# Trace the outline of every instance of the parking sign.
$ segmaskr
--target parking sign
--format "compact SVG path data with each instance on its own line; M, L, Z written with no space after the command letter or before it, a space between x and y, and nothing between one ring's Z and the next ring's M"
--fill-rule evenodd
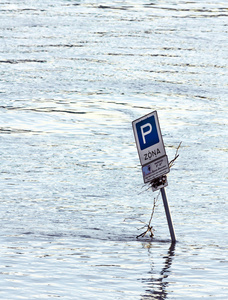
M140 161L142 166L146 165L153 161L166 155L165 149L162 137L158 119L157 111L155 111L138 119L132 122L133 129L136 143L138 151Z
M158 143L159 141L158 133L155 121L155 116L153 115L137 123L136 124L137 136L139 141L140 149L141 150L143 150Z

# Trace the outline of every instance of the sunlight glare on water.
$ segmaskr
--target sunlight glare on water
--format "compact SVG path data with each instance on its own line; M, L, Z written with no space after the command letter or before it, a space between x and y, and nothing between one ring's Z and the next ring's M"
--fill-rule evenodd
M228 150L227 141L227 3L221 0L183 1L94 1L58 0L22 1L1 1L0 8L1 23L0 28L0 86L0 141L1 169L0 173L1 205L0 213L1 231L0 297L5 300L58 298L63 299L202 299L228 299L228 275L227 170ZM177 239L177 244L171 244L164 208L160 195L152 222L154 237L135 238L142 232L150 217L154 198L158 195L144 185L132 128L132 121L157 109L167 154L170 161L175 155L177 146L182 142L178 158L168 177L167 194Z

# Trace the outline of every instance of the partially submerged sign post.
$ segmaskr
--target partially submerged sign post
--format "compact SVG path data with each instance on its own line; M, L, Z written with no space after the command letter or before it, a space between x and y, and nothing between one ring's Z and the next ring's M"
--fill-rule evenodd
M176 241L175 235L168 203L164 187L168 185L167 180L166 174L170 171L168 160L165 150L160 128L157 111L153 111L153 112L133 121L132 123L135 139L140 161L142 166L142 170L144 182L145 183L151 182L153 192L161 188L161 192L166 215L172 242Z
M144 183L147 183L169 172L169 165L162 137L158 119L157 112L155 111L132 122L135 139L142 168ZM161 188L163 186L159 186L157 189Z

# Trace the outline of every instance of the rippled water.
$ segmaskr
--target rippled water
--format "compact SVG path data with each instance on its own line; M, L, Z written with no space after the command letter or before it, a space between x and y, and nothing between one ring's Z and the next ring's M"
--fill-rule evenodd
M227 22L228 10L226 1L215 0L193 1L62 1L58 0L20 1L13 0L0 2L0 97L0 146L1 160L0 183L1 195L0 210L1 230L0 299L45 299L49 298L74 299L228 299L228 277L227 164L228 159L227 134ZM178 143L182 141L178 158L168 177L169 185L166 190L177 239L176 245L170 245L170 238L162 201L160 196L153 219L154 238L135 239L144 230L139 228L149 221L154 197L158 196L144 185L131 125L131 121L157 109L168 156L170 160L174 157Z

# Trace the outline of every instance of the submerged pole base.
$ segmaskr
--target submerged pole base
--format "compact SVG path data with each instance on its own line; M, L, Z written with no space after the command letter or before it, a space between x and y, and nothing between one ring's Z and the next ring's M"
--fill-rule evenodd
M163 187L159 190L161 190L162 197L165 210L166 215L169 228L171 239L173 244L174 243L176 242L176 239L173 225L171 216L168 203L166 195L165 188Z

